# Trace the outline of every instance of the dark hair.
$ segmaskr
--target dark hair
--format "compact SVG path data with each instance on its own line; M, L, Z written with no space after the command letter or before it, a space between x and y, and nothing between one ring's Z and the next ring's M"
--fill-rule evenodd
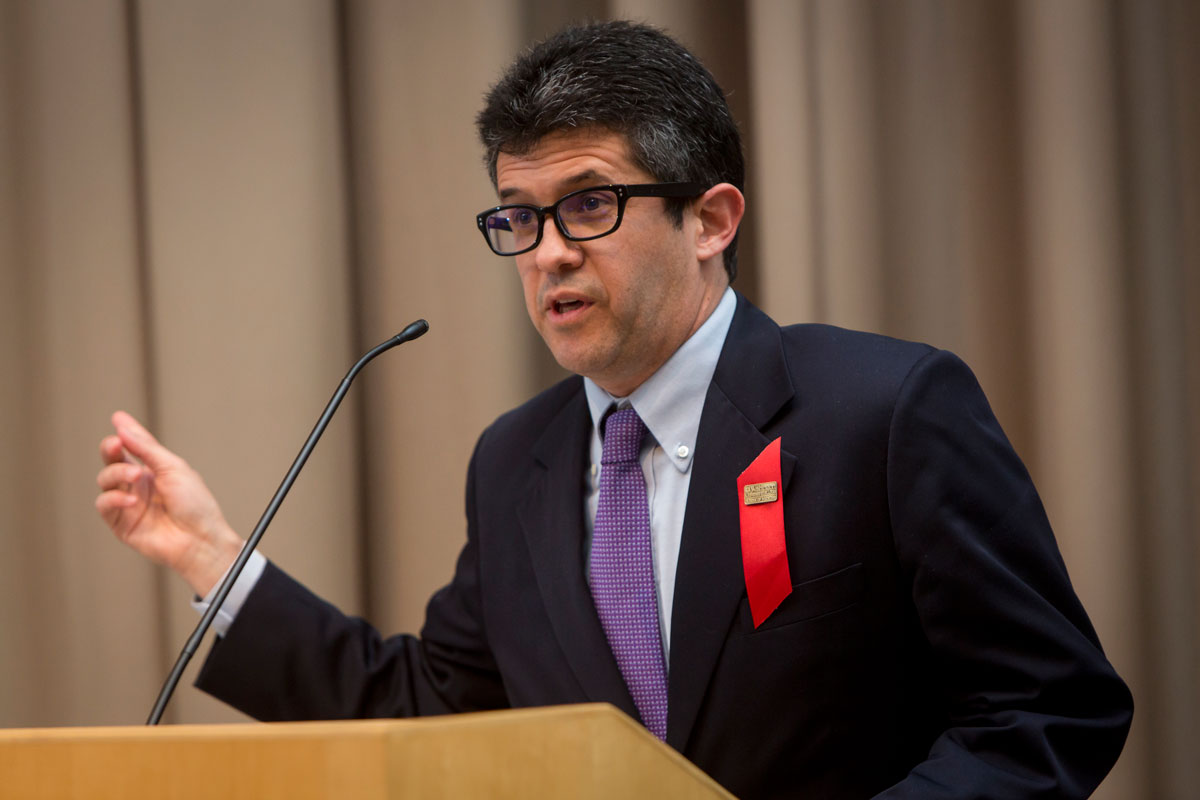
M476 121L491 179L495 185L498 153L521 155L532 151L546 135L570 129L599 128L624 135L629 142L633 163L661 182L696 181L710 186L726 181L744 190L744 165L739 133L721 89L707 69L681 45L658 28L623 20L572 26L523 52L489 92ZM731 281L736 274L736 235L724 252L724 265ZM668 199L668 213L679 226L687 199Z

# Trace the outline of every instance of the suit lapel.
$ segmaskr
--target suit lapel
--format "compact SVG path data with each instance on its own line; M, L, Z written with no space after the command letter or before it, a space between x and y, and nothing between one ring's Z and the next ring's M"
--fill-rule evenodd
M736 478L771 441L761 430L794 395L777 325L739 296L739 304L705 400L697 440L697 450L688 495L674 596L670 651L668 743L682 752L693 727L713 671L745 589L742 567ZM781 451L782 489L786 490L797 459L785 450Z
M635 719L640 718L603 633L586 580L584 571L583 482L591 424L582 387L549 424L533 449L537 472L530 491L517 510L531 556L538 586L555 635L588 700L613 703Z

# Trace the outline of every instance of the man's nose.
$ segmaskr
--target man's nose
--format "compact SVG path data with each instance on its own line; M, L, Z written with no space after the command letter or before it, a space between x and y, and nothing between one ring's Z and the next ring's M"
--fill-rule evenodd
M552 218L547 218L544 224L541 242L534 251L535 262L539 270L546 272L557 272L567 269L574 269L582 264L582 249L579 244L565 238Z

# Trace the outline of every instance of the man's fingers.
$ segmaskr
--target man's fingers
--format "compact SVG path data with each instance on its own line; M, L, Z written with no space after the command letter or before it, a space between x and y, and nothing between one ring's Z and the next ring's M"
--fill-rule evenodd
M95 507L104 519L111 524L114 518L126 509L136 505L138 498L134 495L124 491L110 490L103 493L96 497Z
M141 460L154 470L174 465L178 461L178 457L158 442L135 418L123 411L117 411L112 416L112 422L117 431L117 435L124 448Z
M112 463L101 469L97 476L97 484L102 491L117 489L125 490L141 477L143 469L140 465L124 462Z
M100 455L103 463L107 464L122 463L133 463L132 459L126 452L123 444L120 438L115 435L108 435L103 438L100 443Z

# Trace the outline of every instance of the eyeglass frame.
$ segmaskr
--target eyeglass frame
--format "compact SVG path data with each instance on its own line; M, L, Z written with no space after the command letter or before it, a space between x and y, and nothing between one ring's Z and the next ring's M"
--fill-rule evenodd
M611 184L586 187L565 194L551 205L542 207L531 204L506 204L494 207L477 214L477 225L489 247L496 255L505 257L519 255L536 249L542 240L545 220L548 214L553 219L555 226L564 239L577 242L594 240L610 235L618 230L621 224L627 200L632 197L660 197L669 198L698 197L710 188L707 184L696 182L674 182L668 183L633 184ZM617 196L617 216L612 228L604 233L578 237L567 232L558 216L558 207L564 202L578 195L597 191L611 191ZM515 208L526 209L534 212L538 218L537 234L534 241L529 247L513 252L501 252L497 250L488 233L485 220L498 212Z

